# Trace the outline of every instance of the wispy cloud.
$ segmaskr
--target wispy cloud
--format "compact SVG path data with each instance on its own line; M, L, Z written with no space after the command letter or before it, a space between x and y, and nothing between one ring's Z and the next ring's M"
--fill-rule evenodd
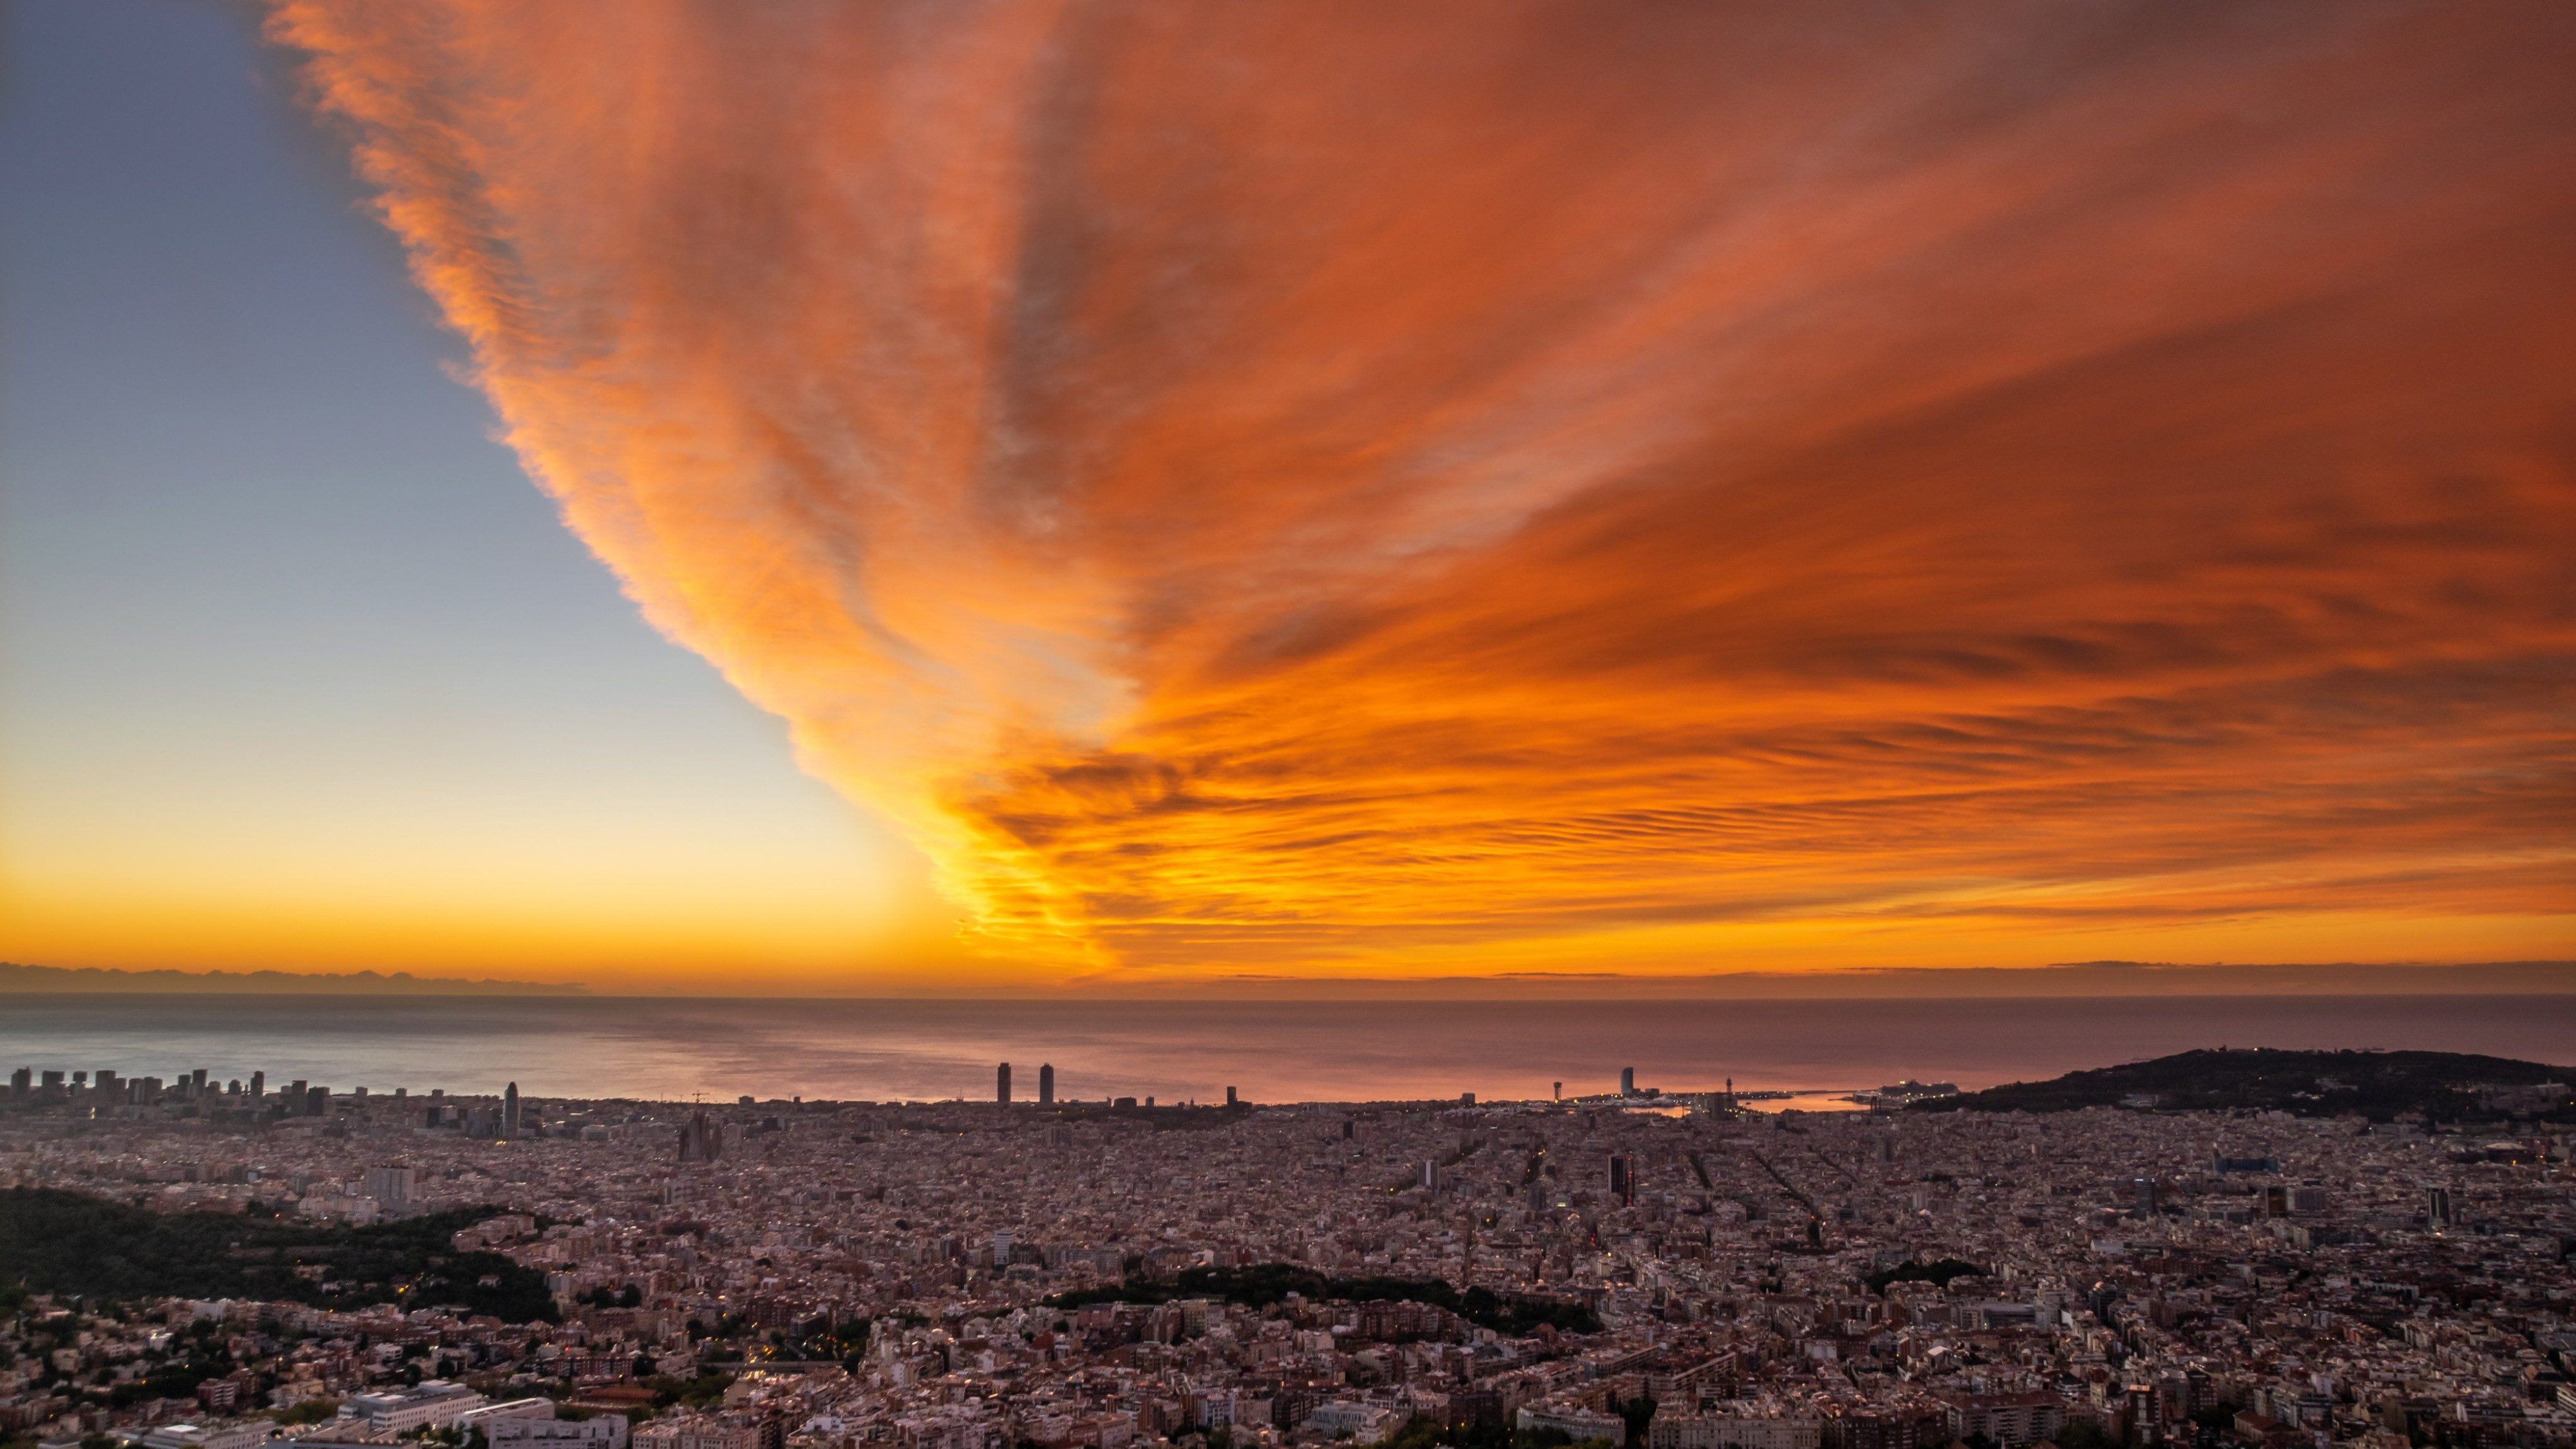
M912 832L997 949L1125 976L1221 967L1341 969L1485 949L1518 966L1645 931L1705 958L1832 924L1840 956L2201 923L2511 922L2561 940L2575 899L2575 374L2576 32L2556 5L1625 7L628 4L615 13L469 1L401 7L279 0L270 33L297 49L531 471L653 620L791 723L809 767Z

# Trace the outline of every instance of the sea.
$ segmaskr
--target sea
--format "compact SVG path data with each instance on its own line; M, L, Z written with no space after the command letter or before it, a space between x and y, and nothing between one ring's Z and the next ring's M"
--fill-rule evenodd
M2434 1049L2564 1063L2576 1060L2576 996L2250 996L1822 1001L1170 1001L745 999L117 994L0 996L0 1066L171 1078L202 1068L217 1082L264 1072L272 1090L296 1078L344 1091L489 1094L514 1081L528 1097L674 1101L799 1098L874 1101L991 1100L998 1062L1012 1062L1018 1097L1034 1099L1040 1064L1052 1065L1059 1099L1219 1103L1229 1087L1258 1103L1478 1098L1486 1102L1609 1093L1630 1067L1638 1085L1675 1093L1735 1089L1792 1094L1760 1105L1832 1110L1847 1093L1911 1078L1974 1089L2206 1047Z

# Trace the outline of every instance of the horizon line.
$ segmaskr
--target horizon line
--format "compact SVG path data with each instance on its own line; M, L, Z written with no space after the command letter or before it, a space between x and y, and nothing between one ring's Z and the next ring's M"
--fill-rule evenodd
M0 997L99 995L241 995L491 997L603 1000L867 1000L1326 1001L1339 1000L1889 1000L2368 996L2576 996L2576 959L2469 962L2186 963L2101 960L2028 966L1897 966L1824 970L1669 973L1521 971L1431 976L1304 976L1246 973L1166 981L1078 978L1060 983L854 982L845 987L795 978L751 982L746 989L713 992L698 984L551 982L520 979L417 976L411 973L44 966L0 961Z

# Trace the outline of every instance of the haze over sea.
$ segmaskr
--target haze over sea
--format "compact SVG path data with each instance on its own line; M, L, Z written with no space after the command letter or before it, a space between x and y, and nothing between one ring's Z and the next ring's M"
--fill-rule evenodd
M201 1067L219 1081L265 1071L273 1088L295 1077L345 1090L490 1093L515 1080L531 1096L730 1100L739 1095L871 1100L989 1099L995 1062L1012 1061L1021 1097L1034 1097L1037 1065L1053 1063L1060 1097L1219 1101L1230 1084L1255 1102L1453 1097L1471 1091L1484 1101L1612 1090L1622 1066L1665 1091L1713 1090L1731 1076L1740 1090L1834 1091L1916 1077L1978 1088L2203 1047L2438 1049L2558 1062L2576 1059L2576 996L2350 996L1828 1001L1388 1001L1334 1002L195 996L0 996L0 1065L171 1077Z

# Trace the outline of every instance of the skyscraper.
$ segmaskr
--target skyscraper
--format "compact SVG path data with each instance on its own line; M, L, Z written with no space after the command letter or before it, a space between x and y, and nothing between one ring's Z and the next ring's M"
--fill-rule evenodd
M1633 1204L1636 1189L1634 1156L1622 1153L1609 1156L1610 1194L1624 1206Z
M1632 1097L1636 1095L1635 1080L1635 1069L1631 1067L1622 1067L1619 1092L1622 1097Z
M1238 1095L1236 1087L1230 1085L1225 1088L1226 1096L1226 1106L1231 1109L1238 1105Z
M1003 1062L998 1065L997 1074L997 1103L1008 1104L1012 1099L1011 1065L1007 1062Z
M1042 1063L1039 1069L1038 1082L1038 1101L1040 1105L1051 1105L1055 1102L1054 1070L1050 1064Z
M265 1078L264 1071L254 1071L250 1079L249 1095L253 1103L263 1103L265 1099Z
M2451 1198L2447 1187L2436 1187L2427 1189L2427 1228L2437 1231L2448 1229L2452 1222Z
M501 1134L503 1138L514 1139L520 1135L521 1117L521 1106L519 1090L514 1080L507 1084L504 1095Z

